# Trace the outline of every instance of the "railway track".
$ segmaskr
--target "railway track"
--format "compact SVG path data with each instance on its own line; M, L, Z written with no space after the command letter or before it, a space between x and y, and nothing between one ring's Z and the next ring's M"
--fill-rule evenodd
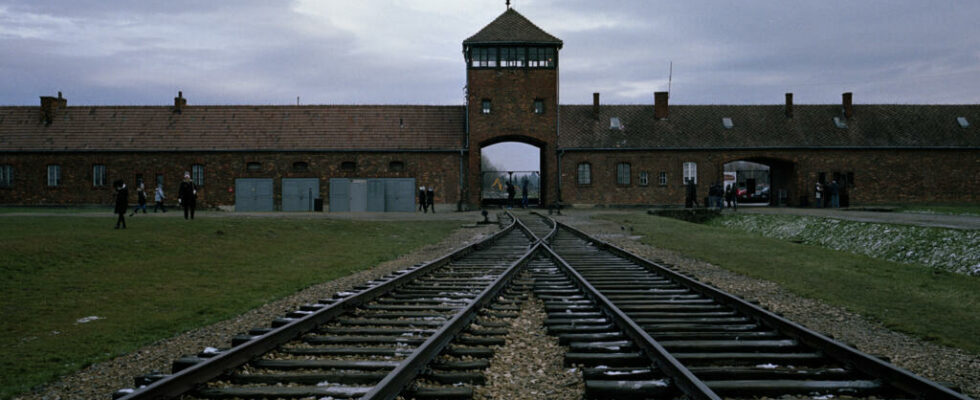
M546 306L548 331L567 347L565 365L583 368L587 398L679 398L704 399L842 395L881 399L969 399L963 395L843 345L745 301L537 214L515 216L508 213L499 218L506 226L499 234L432 262L414 267L287 315L271 325L235 338L229 350L212 349L175 361L173 374L137 377L139 389L118 391L113 397L125 399L208 398L355 398L390 399L399 396L423 398L469 398L474 391L467 385L483 383L480 372L494 352L490 346L502 345L507 325L494 319L514 314L529 288Z

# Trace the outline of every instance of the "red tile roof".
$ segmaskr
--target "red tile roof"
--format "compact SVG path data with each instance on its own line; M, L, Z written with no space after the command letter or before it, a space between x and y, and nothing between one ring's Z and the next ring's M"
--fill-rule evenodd
M323 106L190 106L177 113L167 106L78 106L58 109L50 125L42 121L39 107L0 107L0 151L221 151L360 150L454 150L463 147L465 131L465 112L463 106L365 105L327 105Z

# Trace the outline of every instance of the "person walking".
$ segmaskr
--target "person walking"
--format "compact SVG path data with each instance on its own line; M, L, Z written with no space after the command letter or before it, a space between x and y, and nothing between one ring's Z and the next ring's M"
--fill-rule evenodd
M138 211L142 209L143 213L146 214L146 210L147 196L144 189L144 185L142 182L137 186L138 203L130 215L131 217L135 215Z
M420 186L418 194L418 211L422 211L426 214L428 209L427 205L426 194L426 190L425 186Z
M824 204L823 203L823 192L824 188L822 183L818 181L815 185L815 193L816 207L819 208L823 208Z
M507 208L513 208L514 199L515 195L516 192L515 187L509 180L507 183L507 193L508 195Z
M695 184L693 178L688 178L686 188L685 208L690 208L694 207L699 206L697 199L697 189Z
M431 209L432 213L435 213L434 200L434 188L433 186L429 186L428 188L427 186L426 197L426 202L429 209Z
M831 208L839 208L839 185L836 180L832 180L829 188L831 204Z
M529 182L526 176L522 181L522 208L526 209L528 206L528 190Z
M125 214L128 208L128 190L125 184L121 179L114 182L114 187L116 188L114 213L118 214L115 229L126 229Z
M156 213L158 209L162 209L165 214L166 211L163 201L164 201L166 197L164 193L162 184L158 184L155 190L155 200L154 213Z
M190 172L184 172L184 180L181 182L178 193L178 201L184 210L184 219L194 219L194 215L196 206L197 190L196 185L192 182Z
M737 212L737 190L734 183L729 185L725 194L728 207L733 209L732 210Z

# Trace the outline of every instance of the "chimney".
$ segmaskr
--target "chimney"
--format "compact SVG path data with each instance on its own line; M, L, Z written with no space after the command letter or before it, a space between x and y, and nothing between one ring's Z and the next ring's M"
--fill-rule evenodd
M853 115L852 96L852 92L846 92L842 94L842 105L844 117L849 120Z
M792 118L793 116L793 93L786 93L785 96L785 114L787 118Z
M668 114L668 92L655 92L654 117L657 119L663 119L667 118Z
M599 119L599 114L600 110L599 106L600 102L600 93L596 92L594 93L593 94L593 118L597 120Z
M40 102L41 120L45 122L46 125L50 125L53 121L56 115L58 109L67 107L67 99L63 98L61 93L59 90L57 98L49 96L40 96Z
M178 97L174 97L174 112L177 113L181 113L183 108L186 107L187 103L186 99L182 97L182 91L178 91Z

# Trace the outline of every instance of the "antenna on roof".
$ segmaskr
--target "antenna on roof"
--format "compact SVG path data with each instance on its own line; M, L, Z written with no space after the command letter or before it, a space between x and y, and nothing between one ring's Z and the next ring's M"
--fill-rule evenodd
M669 99L671 89L672 77L672 61L671 59L669 66L669 72L668 85L668 89L667 94L668 92L668 97Z
M300 104L300 96L297 96L296 101L296 105L299 106Z

